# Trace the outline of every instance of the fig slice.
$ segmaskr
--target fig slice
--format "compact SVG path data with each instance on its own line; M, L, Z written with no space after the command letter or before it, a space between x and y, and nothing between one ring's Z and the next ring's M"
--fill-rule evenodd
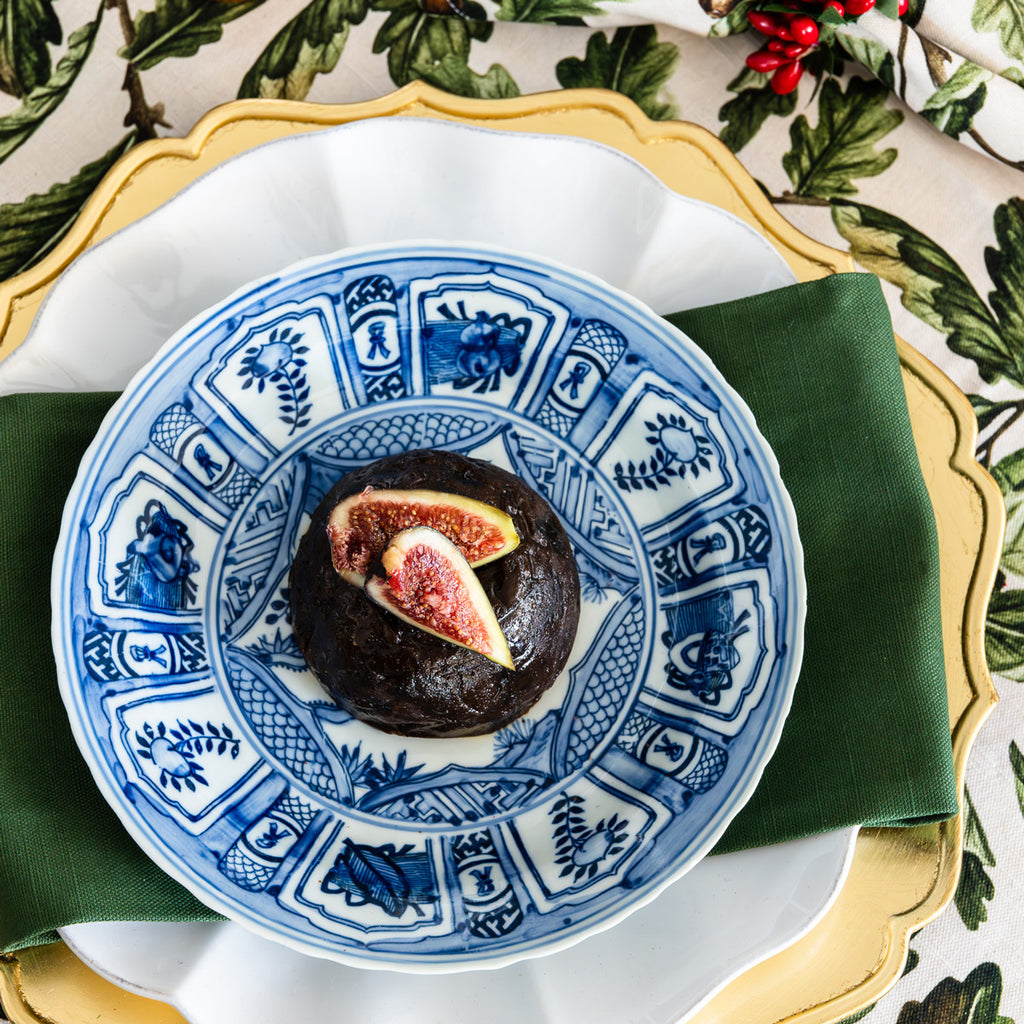
M389 541L401 530L417 526L428 526L443 534L456 545L471 566L479 566L508 554L518 546L520 539L511 518L503 511L471 498L428 490L392 490L367 487L360 493L349 496L336 505L330 513L327 529L334 567L340 575L355 586L363 586L369 566L378 559Z
M508 669L514 668L508 645L489 600L479 580L457 546L440 532L430 527L420 526L403 530L394 536L381 554L380 563L386 576L369 575L363 590L375 602L401 619L437 637L477 652Z

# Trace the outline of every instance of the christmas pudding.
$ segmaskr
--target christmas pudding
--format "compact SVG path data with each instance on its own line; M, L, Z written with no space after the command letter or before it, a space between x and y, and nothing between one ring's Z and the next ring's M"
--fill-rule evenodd
M563 527L546 501L517 476L486 462L441 450L418 450L390 456L349 473L335 484L316 508L293 563L289 582L293 630L305 659L333 699L354 716L384 730L414 736L449 737L479 734L497 730L525 713L554 682L570 654L579 618L579 581L572 549Z

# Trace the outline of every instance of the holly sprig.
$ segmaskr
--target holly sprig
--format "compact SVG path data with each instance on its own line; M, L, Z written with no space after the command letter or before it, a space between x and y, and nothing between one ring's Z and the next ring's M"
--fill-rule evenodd
M827 69L827 62L821 59L822 51L833 41L837 27L854 22L869 11L875 10L893 19L902 18L909 8L909 0L804 0L800 2L781 2L775 0L755 4L748 12L746 18L753 29L768 38L764 46L746 58L746 64L753 71L771 75L770 86L777 95L785 95L794 92L806 69L815 74Z

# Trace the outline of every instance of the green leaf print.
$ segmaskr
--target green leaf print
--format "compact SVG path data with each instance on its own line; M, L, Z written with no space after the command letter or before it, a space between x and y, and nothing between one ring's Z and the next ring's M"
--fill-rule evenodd
M1024 72L1017 68L1012 66L1001 70L1000 76L1009 80L1020 87L1024 88Z
M985 247L985 263L995 288L988 296L989 302L997 317L1006 342L1015 351L1014 369L1018 372L1013 379L1018 383L1024 382L1024 322L1024 198L1014 198L996 209L993 219L994 230L998 248Z
M769 116L790 116L796 108L797 96L795 91L781 96L776 94L769 84L770 76L745 69L726 87L737 96L723 105L719 111L718 119L727 123L718 136L734 153L740 151L756 134Z
M1001 489L1006 510L1006 529L1000 564L1002 571L1024 577L1024 450L1018 450L1000 460L990 471ZM1015 403L1016 407L1011 414L1011 422L1021 415L1021 404ZM1020 659L1024 662L1024 649Z
M679 59L679 48L672 43L658 42L657 31L652 25L617 28L610 41L603 32L594 33L588 40L584 59L569 57L557 62L556 73L559 83L565 88L594 87L612 89L632 99L649 118L657 120L677 117L677 109L672 103L659 100L658 95L671 75Z
M821 90L818 105L818 122L813 131L802 114L790 126L791 149L781 159L793 185L794 195L826 198L854 194L857 190L852 178L878 175L891 165L897 154L895 148L877 152L874 145L903 121L902 112L884 108L889 92L880 82L851 78L846 93L842 92L837 79L828 79Z
M845 52L869 70L890 90L895 90L895 63L892 53L881 43L871 37L855 34L855 29L848 28L836 32L835 39Z
M55 184L44 194L30 196L21 203L0 206L0 281L26 270L50 251L71 226L82 207L106 172L136 142L136 134L132 132L96 161L84 167L68 182Z
M1024 682L1024 590L1003 589L995 591L990 599L986 620L985 643L986 660L991 671L1018 682Z
M975 361L981 375L989 384L1003 377L1024 386L1024 327L1020 276L1024 271L1024 201L1016 199L995 211L996 233L1001 249L986 249L986 262L997 288L989 296L995 315L986 305L958 264L936 243L900 219L875 208L839 199L832 202L832 218L837 229L850 244L853 256L862 266L900 288L904 307L947 336L947 344L953 352Z
M1011 741L1009 749L1009 760L1014 778L1017 801L1023 817L1024 815L1024 756L1015 741Z
M897 1024L1015 1024L1012 1019L998 1013L1002 992L1002 980L1000 968L993 962L979 964L961 983L949 976L937 984L922 1002L910 1001L904 1005L897 1019Z
M1024 63L1024 0L975 0L971 18L972 28L980 32L994 32L998 33L1000 47L1005 55L1014 60Z
M591 16L600 15L604 13L597 0L502 0L496 16L499 20L522 22L544 22L557 23Z
M53 9L51 0L0 0L0 90L19 98L23 97L49 79L52 65L48 44L60 44L62 37L61 25Z
M238 97L279 98L295 100L305 99L317 74L328 73L334 69L341 55L352 25L363 22L367 11L367 0L314 0L279 31L247 72L239 88Z
M759 0L739 0L725 15L714 21L708 33L709 37L720 37L739 33L749 29L748 12L757 6Z
M494 26L485 20L483 10L476 3L467 3L461 9L462 17L427 14L416 0L372 0L371 9L388 12L388 17L378 31L373 44L373 53L380 53L386 50L389 73L395 84L401 86L437 70L446 58L453 58L459 63L467 65L472 40L487 41Z
M969 793L965 789L965 827L962 866L954 901L961 918L969 930L976 930L987 918L986 901L991 901L995 894L995 887L985 869L995 865L995 859Z
M986 82L994 77L993 73L966 60L950 78L937 89L925 102L919 111L923 117L946 134L955 138L972 127L973 118L983 105L987 94Z
M9 114L0 118L0 164L5 160L26 141L66 97L93 46L105 4L101 5L95 21L88 23L71 34L67 51L58 63L53 73L46 83L33 89L20 106Z
M430 84L454 94L469 97L489 99L501 99L514 97L520 95L518 87L506 69L501 65L495 64L483 75L477 74L454 54L448 54L438 63L429 68L421 68L420 73L423 80Z
M156 0L155 10L139 12L134 21L135 38L119 51L119 55L131 61L138 70L145 70L170 57L187 57L196 54L201 46L218 41L222 37L223 25L249 12L262 4L265 0L242 0L238 2L226 3L215 0Z

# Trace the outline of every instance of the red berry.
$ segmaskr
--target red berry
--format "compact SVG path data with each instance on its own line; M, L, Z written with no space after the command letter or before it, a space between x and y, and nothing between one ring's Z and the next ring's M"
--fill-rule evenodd
M785 44L783 52L788 59L799 60L809 52L811 48L797 43Z
M778 54L765 50L761 50L747 56L746 61L747 66L756 72L765 73L776 70L786 63L785 58Z
M905 15L909 7L909 0L898 0L898 16L901 17Z
M773 36L777 34L778 24L777 20L770 14L755 10L751 10L748 14L748 21L754 29L763 34Z
M773 39L768 42L767 47L769 51L776 53L784 53L787 46L793 44L787 44L778 39Z
M823 9L828 9L830 8L836 11L840 18L845 18L846 13L842 3L837 0L828 0Z
M805 46L815 45L819 38L818 24L811 18L805 15L800 15L790 20L789 29L793 36L795 42Z
M774 73L770 81L771 88L776 94L783 95L790 93L796 88L803 72L803 65L798 61L793 61L778 68Z
M846 0L845 6L847 15L854 17L858 17L870 11L875 5L875 0Z
M787 25L780 25L776 33L777 37L785 41L791 42L793 41L793 37L792 33Z

